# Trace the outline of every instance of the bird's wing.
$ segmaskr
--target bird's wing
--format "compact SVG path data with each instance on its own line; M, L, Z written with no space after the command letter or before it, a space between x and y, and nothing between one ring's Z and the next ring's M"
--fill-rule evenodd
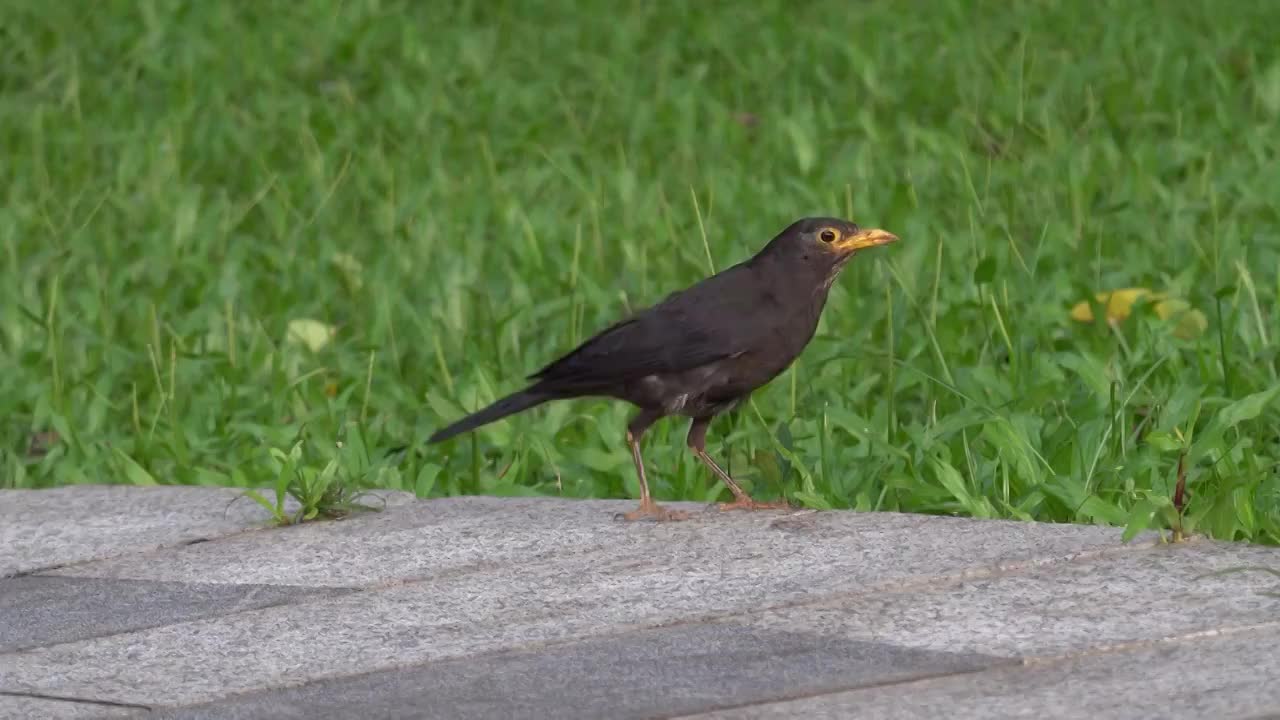
M658 304L605 329L530 377L543 382L587 387L617 383L657 373L680 372L739 354L754 346L765 327L757 319L750 279L742 276L751 271L743 266L736 266L683 291L673 294Z

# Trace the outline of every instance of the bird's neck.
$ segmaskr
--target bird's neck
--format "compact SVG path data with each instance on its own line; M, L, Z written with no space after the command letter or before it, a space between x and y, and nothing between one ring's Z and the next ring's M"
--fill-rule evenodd
M771 253L765 252L752 259L751 263L774 294L791 300L793 308L813 304L817 312L821 312L831 286L843 268L844 262L833 263L830 258L814 255L787 256L783 253Z
M778 301L779 306L792 310L784 321L797 327L809 326L810 331L815 329L828 297L830 288L842 268L818 258L764 256L755 258L752 263L762 286Z

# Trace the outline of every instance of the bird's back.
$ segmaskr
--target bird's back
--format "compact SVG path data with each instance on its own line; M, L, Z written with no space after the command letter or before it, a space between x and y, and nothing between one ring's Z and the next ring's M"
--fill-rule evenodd
M584 392L656 374L680 373L729 358L755 352L772 353L785 367L808 341L821 308L820 299L814 311L811 290L799 299L792 297L777 278L746 261L703 280L607 328L531 376L543 383L564 387L578 387Z

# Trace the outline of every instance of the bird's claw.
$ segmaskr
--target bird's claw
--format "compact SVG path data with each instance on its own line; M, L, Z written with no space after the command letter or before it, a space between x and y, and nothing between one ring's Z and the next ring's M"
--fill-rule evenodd
M659 522L679 521L687 519L691 516L688 512L666 508L661 506L654 502L642 503L637 509L630 512L615 514L614 519L618 521L632 521L645 520Z

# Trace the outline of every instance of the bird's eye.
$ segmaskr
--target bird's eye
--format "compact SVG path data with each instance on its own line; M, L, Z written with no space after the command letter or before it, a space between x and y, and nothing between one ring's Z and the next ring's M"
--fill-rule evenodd
M836 237L836 233L829 229L821 231L820 237L823 242L830 243L835 241Z

